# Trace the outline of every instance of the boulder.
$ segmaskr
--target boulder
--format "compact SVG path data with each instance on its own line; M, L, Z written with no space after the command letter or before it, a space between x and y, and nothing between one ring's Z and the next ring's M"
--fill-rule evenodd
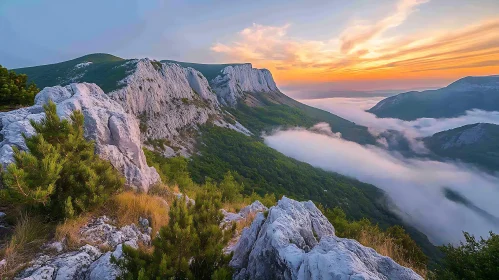
M96 247L89 245L85 245L77 251L66 253L52 258L46 255L41 256L33 262L32 266L21 273L16 279L29 280L33 280L50 279L61 280L84 279L86 273L91 264L103 254Z
M380 255L374 250L364 246L354 240L336 237L334 228L320 211L311 201L305 202L299 202L283 197L276 206L270 208L267 214L258 213L250 227L245 229L234 249L234 254L230 264L235 270L234 279L423 279L410 269L398 264L388 257Z

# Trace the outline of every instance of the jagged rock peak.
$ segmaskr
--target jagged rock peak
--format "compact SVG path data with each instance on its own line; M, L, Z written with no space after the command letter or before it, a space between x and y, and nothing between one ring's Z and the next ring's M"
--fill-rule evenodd
M244 230L234 250L234 256L230 263L235 270L234 279L423 279L415 272L396 263L391 258L379 255L375 250L366 247L354 240L336 237L334 228L320 211L311 201L305 202L299 202L283 197L276 206L270 208L267 214L259 213L250 227Z
M109 160L126 178L128 184L146 190L151 185L159 181L159 176L155 169L147 166L146 160L141 146L139 126L135 117L126 113L121 105L110 98L95 84L81 83L64 86L47 87L37 94L34 106L8 112L0 113L0 135L4 136L0 144L0 164L4 165L12 162L13 148L15 146L23 150L27 149L22 134L29 136L35 133L29 120L39 121L45 117L42 105L51 100L56 103L58 116L66 119L75 110L81 110L85 118L85 137L96 142L96 152L101 158Z
M277 92L279 91L270 71L266 69L259 69L253 68L251 64L247 63L247 64L228 66L223 69L220 75L213 79L210 83L213 89L216 93L220 102L224 105L234 106L241 97L243 97L245 92Z

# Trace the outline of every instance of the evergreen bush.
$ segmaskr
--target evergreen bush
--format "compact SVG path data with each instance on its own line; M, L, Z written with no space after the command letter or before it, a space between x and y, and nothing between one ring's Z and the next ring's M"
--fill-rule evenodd
M8 165L2 175L4 184L6 188L0 191L3 198L21 206L48 214L53 219L71 218L107 200L109 196L124 184L124 179L114 167L107 161L100 159L95 153L95 144L91 141L87 141L84 137L84 115L79 111L74 111L70 117L70 120L60 119L56 112L56 106L51 100L48 104L44 105L45 117L41 122L30 121L37 134L24 138L29 151L22 151L14 148L14 163Z

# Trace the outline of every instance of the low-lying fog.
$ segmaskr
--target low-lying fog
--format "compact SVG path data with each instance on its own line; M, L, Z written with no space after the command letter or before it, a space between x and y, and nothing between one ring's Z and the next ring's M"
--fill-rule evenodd
M439 244L451 242L455 243L463 239L462 230L480 236L487 236L489 231L499 232L499 204L496 200L499 196L499 178L486 174L471 166L450 162L440 162L432 160L405 158L399 154L374 146L364 146L341 139L340 135L324 132L329 129L328 124L319 124L315 129L307 130L300 128L278 131L264 138L266 144L286 155L324 169L340 173L374 185L386 191L399 209L402 217L428 235L432 242ZM373 135L387 129L400 130L407 138L431 135L436 132L472 123L480 122L499 123L499 112L470 111L463 117L448 119L420 119L410 122L393 119L378 119L373 115L364 111L378 101L371 99L332 98L319 100L300 100L307 104L328 110L340 116L360 124L370 127ZM455 191L467 199L468 206L446 199L444 192L445 188Z

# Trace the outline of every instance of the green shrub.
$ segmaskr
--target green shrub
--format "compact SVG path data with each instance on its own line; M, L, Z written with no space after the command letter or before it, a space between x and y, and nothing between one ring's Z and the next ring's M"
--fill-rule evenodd
M181 191L189 190L195 187L196 185L192 180L190 174L188 170L188 159L184 157L179 156L170 158L166 158L159 153L144 149L144 151L148 165L155 167L159 174L163 182L169 185L178 185Z
M224 176L223 180L219 183L219 188L222 194L222 201L225 202L233 202L240 201L242 198L241 192L243 191L244 187L243 185L238 183L234 178L234 177L230 171L228 171Z
M74 111L70 117L71 121L59 119L56 112L56 106L52 101L44 106L46 117L39 123L32 121L31 123L37 134L24 138L30 152L14 150L14 162L8 166L2 177L6 188L0 192L2 197L12 202L26 207L30 210L45 212L53 219L70 218L104 202L112 193L124 184L124 179L119 173L108 161L102 160L94 153L94 142L85 140L84 135L84 115L79 111Z
M27 75L21 74L17 74L13 71L9 71L5 68L0 65L0 109L10 108L20 106L26 106L34 104L34 98L36 94L40 91L33 83L29 84L27 82L28 78Z
M112 259L126 272L120 279L231 279L232 274L228 264L230 257L223 254L223 249L233 234L234 228L227 230L222 230L219 226L224 216L220 213L221 201L221 193L215 190L213 185L208 185L198 194L194 205L186 202L185 197L175 199L169 213L169 224L161 229L158 236L153 241L154 251L150 254L127 246L123 247L124 258L120 260Z
M487 239L481 238L478 240L473 236L464 231L465 242L456 247L450 244L440 247L445 255L439 267L433 273L432 279L447 279L451 280L458 279L476 279L480 280L491 279L499 279L499 235L490 232L490 237Z

